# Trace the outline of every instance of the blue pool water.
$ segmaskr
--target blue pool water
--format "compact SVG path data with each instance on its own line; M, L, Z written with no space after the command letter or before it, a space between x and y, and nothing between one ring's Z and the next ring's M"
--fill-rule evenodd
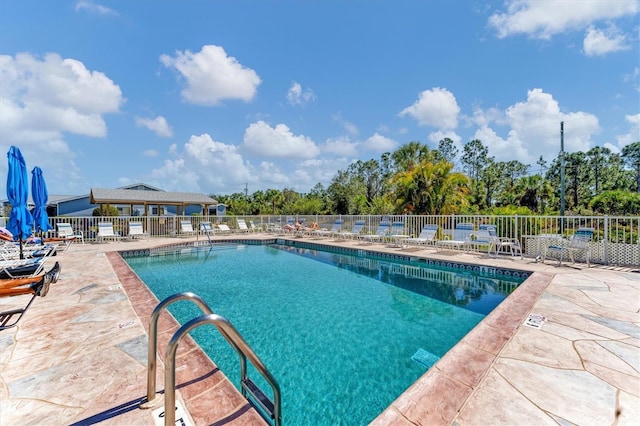
M525 278L485 277L443 269L429 269L424 264L391 262L376 258L359 257L284 246L258 246L230 245L211 248L183 250L182 254L130 258L125 259L160 300L179 292L191 291L205 299L213 311L227 318L243 336L273 374L282 389L283 423L289 425L361 425L371 421L426 371L428 366L452 347ZM193 331L192 335L224 373L238 386L239 378L238 357L212 327L204 326ZM193 304L182 301L169 309L181 324L201 314ZM270 387L253 371L250 375L270 396Z

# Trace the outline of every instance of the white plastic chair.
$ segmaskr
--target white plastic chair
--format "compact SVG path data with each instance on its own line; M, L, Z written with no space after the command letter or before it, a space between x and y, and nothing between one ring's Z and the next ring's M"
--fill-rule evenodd
M542 261L544 264L548 251L558 255L558 266L562 265L563 253L568 253L573 263L575 263L575 255L583 252L587 266L590 267L590 242L593 240L594 228L579 228L568 241L566 240L560 244L547 246L543 255Z
M98 242L103 242L107 239L112 239L116 241L121 237L114 232L113 225L111 222L99 222L98 225L98 231L97 238Z
M144 231L142 222L129 222L129 232L128 237L131 239L135 239L139 237L141 238L145 238L148 236L147 235Z
M56 223L59 238L70 239L80 240L84 245L84 239L82 231L74 231L70 223Z

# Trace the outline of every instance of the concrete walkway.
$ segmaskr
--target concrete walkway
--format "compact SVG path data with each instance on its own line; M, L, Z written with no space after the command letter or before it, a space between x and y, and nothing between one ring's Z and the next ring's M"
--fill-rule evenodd
M372 423L376 425L477 424L557 424L564 425L637 424L640 411L640 273L583 265L558 267L507 257L493 260L485 255L444 252L429 250L401 250L419 256L536 271L532 276ZM118 256L109 252L193 241L173 238L102 244L77 244L55 258L63 265L61 277L45 298L38 298L17 327L0 332L0 425L58 425L77 424L158 425L161 409L142 410L137 407L146 394L147 322L157 301ZM257 424L264 423L194 343L189 343L180 348L177 362L180 404L187 424ZM166 317L161 322L160 349L178 326ZM0 300L0 311L21 304L24 296ZM539 328L523 325L532 313L537 315ZM378 244L367 249L400 252ZM157 377L158 389L163 389L160 366Z

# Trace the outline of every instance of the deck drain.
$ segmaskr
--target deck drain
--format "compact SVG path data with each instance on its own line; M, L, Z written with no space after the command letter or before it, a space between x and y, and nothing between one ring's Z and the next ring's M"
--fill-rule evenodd
M530 314L524 324L525 325L533 328L540 329L545 322L546 322L547 318L541 315L537 314Z

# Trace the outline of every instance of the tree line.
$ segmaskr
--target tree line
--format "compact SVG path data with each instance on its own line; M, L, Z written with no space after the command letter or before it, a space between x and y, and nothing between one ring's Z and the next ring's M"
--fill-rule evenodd
M518 161L496 161L482 141L475 139L465 144L461 153L450 138L439 141L437 149L430 149L427 145L414 141L407 143L393 152L384 153L377 159L355 161L344 170L339 170L326 189L320 182L308 193L300 193L291 189L258 191L251 194L210 195L227 206L227 213L232 215L327 214L418 214L429 215L452 214L558 214L560 209L561 187L561 156L549 160L539 157L535 169ZM640 140L624 147L618 154L605 147L595 147L586 152L565 153L565 213L586 215L597 214L625 215L640 213Z

